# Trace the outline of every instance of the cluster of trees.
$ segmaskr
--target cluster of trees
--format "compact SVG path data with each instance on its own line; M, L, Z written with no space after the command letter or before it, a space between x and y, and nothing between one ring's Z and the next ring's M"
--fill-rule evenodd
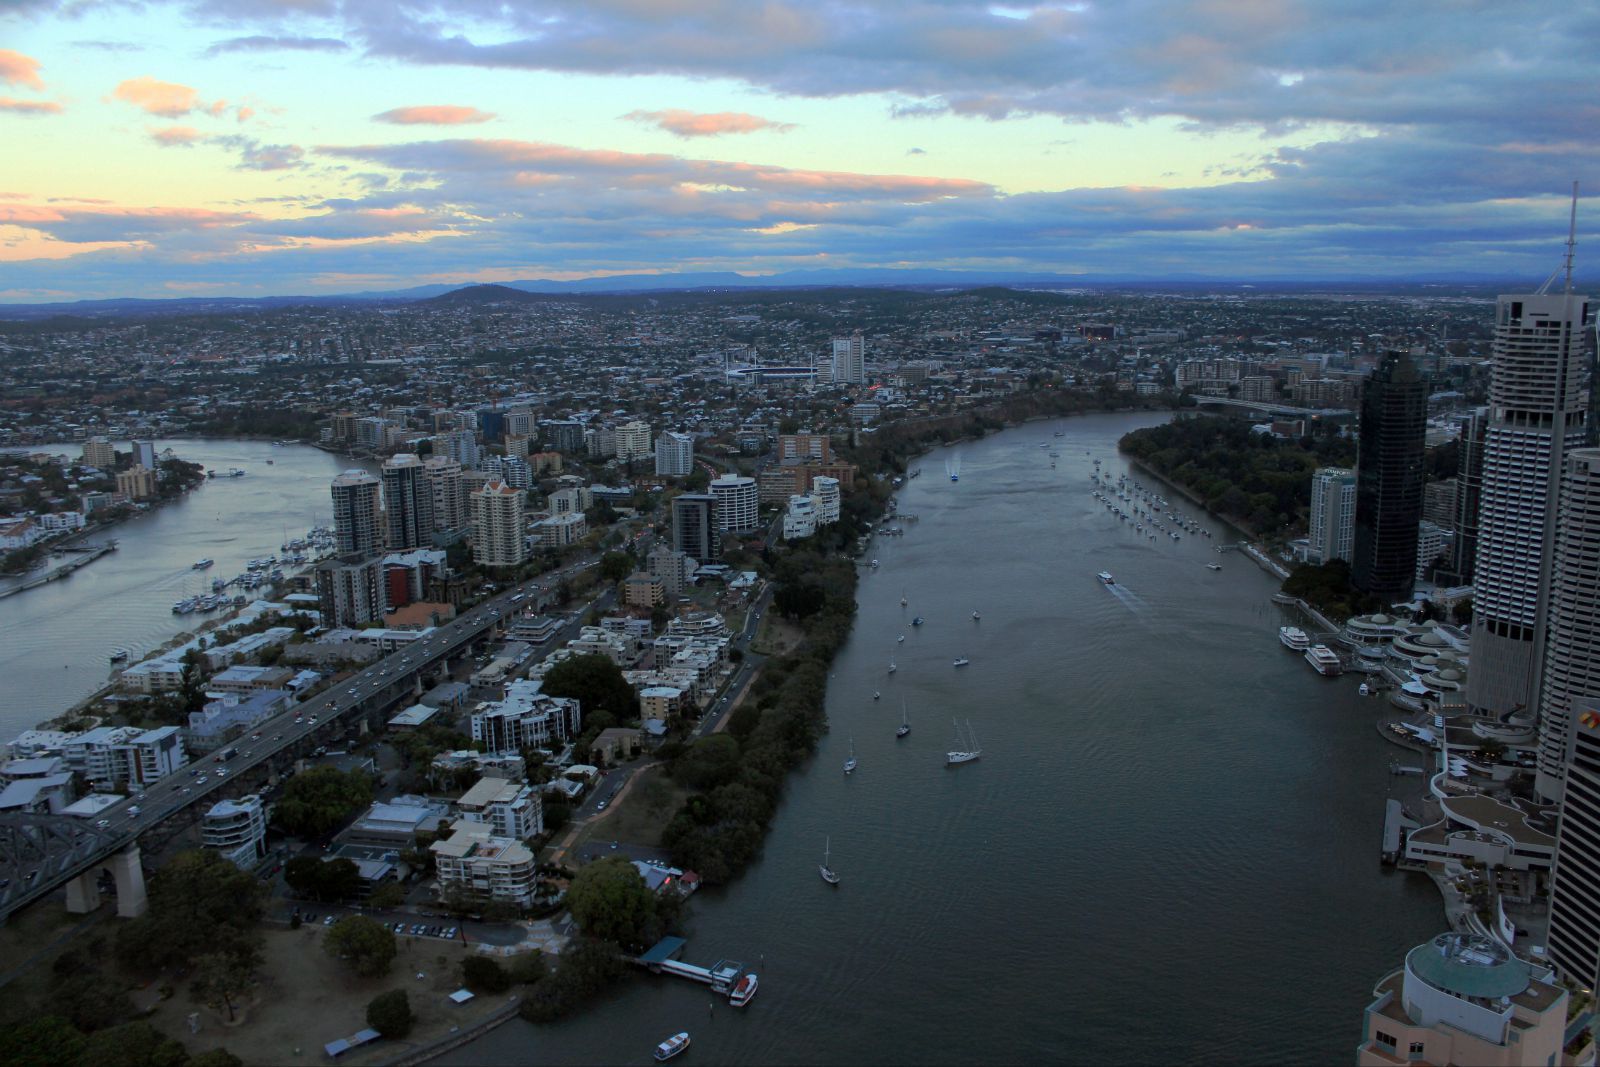
M145 1022L133 1022L86 1034L59 1016L47 1015L27 1019L0 1028L0 1062L12 1067L191 1067L242 1067L243 1061L222 1047L192 1056L183 1044L164 1035Z
M588 864L576 873L568 888L567 903L573 917L585 935L641 952L666 933L679 914L680 899L675 893L659 896L648 887L636 867L627 858L616 856Z
M362 915L350 915L342 918L329 928L323 940L323 947L327 954L343 962L358 976L370 978L387 974L398 952L395 936L390 927Z
M352 861L343 857L326 860L316 856L297 856L286 863L283 874L285 882L298 896L323 901L337 901L352 898L359 893L362 883L359 867Z
M793 654L767 662L738 710L730 717L727 732L700 739L680 752L668 768L674 779L694 790L665 829L662 839L677 865L697 871L707 883L727 882L756 855L777 803L787 772L810 754L826 727L825 698L828 665L850 630L855 608L856 568L848 558L799 551L776 560L774 608L799 622L805 635Z
M608 657L598 652L571 657L558 664L545 675L543 691L549 695L578 699L582 712L583 731L577 741L577 752L587 752L600 732L638 718L636 691L626 680L620 668Z
M193 998L233 1018L235 1005L256 987L262 959L260 922L266 890L259 881L212 850L194 850L179 854L149 881L147 914L123 924L117 935L116 956L130 970L147 973L176 972L189 978Z
M1283 593L1303 599L1332 620L1341 622L1351 616L1386 610L1387 606L1384 598L1361 592L1352 585L1350 577L1350 564L1343 560L1334 560L1324 564L1301 564L1296 566L1282 585Z
M1194 417L1131 432L1121 439L1119 449L1165 478L1196 493L1206 508L1261 536L1287 528L1303 528L1310 501L1311 475L1318 467L1354 465L1356 444L1350 439L1331 434L1287 440L1252 432L1247 422L1224 417Z
M414 1021L407 992L403 989L396 989L378 995L369 1002L366 1011L367 1024L386 1038L399 1039L406 1037L410 1032Z
M319 767L302 772L290 778L275 809L274 820L286 833L301 837L319 837L336 829L351 815L371 804L374 793L371 776L358 770L342 771L334 767Z

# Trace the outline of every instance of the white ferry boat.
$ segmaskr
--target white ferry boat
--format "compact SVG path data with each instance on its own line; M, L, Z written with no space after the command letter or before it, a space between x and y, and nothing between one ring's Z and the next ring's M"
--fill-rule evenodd
M1321 674L1328 677L1338 676L1343 670L1342 663L1337 654L1325 645L1314 645L1305 651L1304 658Z
M735 985L729 994L730 1005L734 1007L744 1007L755 996L759 985L758 977L753 971L744 975Z
M192 564L192 569L201 570L212 567L215 563L214 559L208 557L199 560Z
M1298 627L1290 626L1282 626L1279 631L1280 642L1287 648L1294 651L1303 652L1310 648L1310 640L1308 635Z
M1114 579L1111 573L1107 571L1102 571L1097 574L1098 579L1108 586L1115 584Z
M681 1032L657 1045L653 1057L657 1061L665 1061L678 1055L687 1049L690 1044L690 1035L686 1032Z

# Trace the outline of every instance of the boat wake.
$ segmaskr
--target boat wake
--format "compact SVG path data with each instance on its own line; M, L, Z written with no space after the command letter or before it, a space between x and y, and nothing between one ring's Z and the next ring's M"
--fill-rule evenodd
M1119 583L1105 587L1134 613L1140 615L1147 615L1153 613L1153 608L1136 593Z

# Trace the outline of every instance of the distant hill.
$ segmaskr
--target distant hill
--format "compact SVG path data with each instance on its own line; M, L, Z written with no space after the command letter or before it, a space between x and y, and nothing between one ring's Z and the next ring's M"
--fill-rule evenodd
M471 305L522 304L548 302L550 295L497 284L479 284L457 289L421 300L420 303L435 305Z

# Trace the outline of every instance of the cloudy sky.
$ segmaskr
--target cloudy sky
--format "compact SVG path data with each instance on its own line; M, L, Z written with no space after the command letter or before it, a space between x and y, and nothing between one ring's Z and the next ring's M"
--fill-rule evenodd
M903 267L1267 278L1491 274L1540 281L1559 261L1572 179L1600 191L1600 6L1487 0L1132 0L1060 3L896 0L0 0L0 302L138 296L311 294L462 282L649 272ZM1600 208L1580 203L1579 275L1599 276Z

